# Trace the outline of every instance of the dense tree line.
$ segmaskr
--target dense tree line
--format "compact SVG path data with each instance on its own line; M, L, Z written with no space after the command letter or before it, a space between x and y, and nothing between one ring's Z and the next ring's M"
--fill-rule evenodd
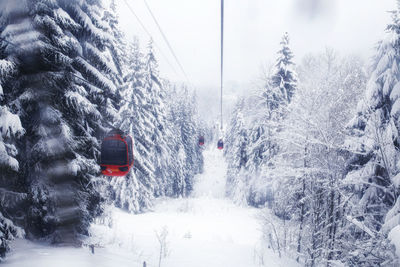
M263 173L265 173L265 168L272 169L273 165L271 159L279 152L279 141L276 137L282 128L282 123L286 115L287 107L291 102L296 90L297 84L297 75L294 68L293 55L289 46L289 35L285 33L281 42L281 48L278 52L278 57L272 70L270 75L264 79L265 87L255 91L247 97L239 100L234 111L230 125L227 132L227 143L225 153L227 157L229 166L227 175L228 181L227 194L231 196L236 202L243 203L247 203L254 206L263 205L269 197ZM235 185L242 184L246 189L241 188Z
M229 164L227 194L238 202L260 207L266 206L266 214L273 214L274 218L269 215L264 216L265 241L268 245L290 254L305 266L330 265L340 262L350 266L366 266L397 265L398 261L393 244L397 245L400 227L399 172L399 87L400 37L399 10L392 12L393 21L386 29L386 37L378 45L370 70L366 70L362 61L354 56L342 57L329 48L319 55L308 55L296 66L289 48L286 34L283 39L276 63L266 78L263 87L238 101L228 130L226 156Z
M185 196L190 192L193 176L201 170L202 157L194 139L198 130L193 98L189 92L176 89L160 77L157 61L150 42L144 55L140 50L138 42L128 42L118 27L118 18L114 1L107 7L99 0L90 1L68 0L24 0L20 1L1 1L0 6L0 260L9 249L9 241L16 237L41 238L56 243L79 244L93 219L101 214L106 203L112 203L133 212L139 212L149 207L153 198L161 196ZM102 137L114 127L120 128L134 137L135 162L134 169L126 178L114 179L101 176L98 164Z

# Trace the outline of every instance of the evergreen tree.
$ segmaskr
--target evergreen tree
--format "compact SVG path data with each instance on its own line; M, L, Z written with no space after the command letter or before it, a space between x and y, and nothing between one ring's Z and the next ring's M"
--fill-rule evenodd
M294 70L293 55L289 47L289 38L287 33L285 33L280 44L281 48L278 52L278 56L275 66L275 70L270 78L266 82L264 89L257 93L257 105L253 106L252 125L254 125L250 131L250 142L248 166L250 173L256 173L252 178L248 202L255 206L264 204L266 200L270 198L270 191L266 188L269 188L271 179L264 175L266 169L274 169L272 162L274 157L278 153L280 140L277 140L277 135L282 129L282 122L287 114L287 106L291 101L295 93L297 80L297 75Z
M149 96L149 112L152 118L153 127L151 135L152 144L151 153L152 158L151 159L154 165L155 176L158 180L155 195L160 196L165 195L165 188L167 184L169 164L169 157L171 154L167 146L168 139L171 135L169 128L166 124L167 122L166 98L166 94L163 82L159 76L158 63L153 50L153 41L150 40L147 47L147 54L145 58L145 66L144 70L145 78L145 87Z
M129 173L126 180L114 180L112 183L114 193L112 197L118 207L124 208L132 212L138 212L151 206L150 201L154 194L156 183L151 153L153 145L152 140L148 137L152 135L154 126L150 110L151 106L149 97L145 87L146 82L145 77L144 57L140 50L137 38L134 43L128 46L129 47L127 72L124 79L124 86L121 91L122 100L121 107L119 111L120 117L119 128L127 133L132 134L134 141L134 170Z
M400 78L399 67L400 56L399 51L400 30L399 10L392 12L393 21L387 28L386 37L378 44L372 67L373 72L367 84L365 98L361 100L357 108L357 115L349 124L349 129L352 136L348 140L350 150L355 154L348 163L348 173L345 180L348 185L349 195L353 196L349 212L351 220L356 225L349 236L349 242L357 242L359 246L350 249L358 252L355 257L353 252L348 255L350 263L358 264L371 263L377 265L392 258L389 252L386 238L387 234L392 235L399 231L398 223L400 217L399 212L400 202L398 198L400 181L398 161L399 157L399 129L398 118L400 114L399 85ZM371 254L365 253L372 247L376 248L377 253ZM362 228L356 226L362 223Z
M9 250L9 242L15 237L21 237L25 232L16 225L24 225L28 238L44 238L56 243L79 244L93 219L102 213L103 198L113 201L115 205L133 212L139 212L151 206L151 199L160 196L186 196L191 192L194 176L202 170L202 154L197 142L199 124L196 117L195 98L188 90L169 94L167 82L160 78L157 61L150 42L146 57L141 53L138 44L127 45L118 26L115 1L111 1L110 9L105 10L101 0L84 1L78 0L22 0L17 3L13 1L0 2L0 214L0 259ZM135 153L134 170L124 179L113 179L109 182L99 175L100 171L98 164L100 141L111 128L118 127L133 136Z
M297 76L294 70L294 64L292 61L293 55L289 46L289 36L287 31L282 38L281 44L281 48L278 52L278 57L276 61L275 68L276 68L275 73L271 76L272 86L279 88L284 99L288 103L290 103L296 90Z
M175 145L172 152L176 159L173 165L174 174L173 181L173 194L176 196L188 196L193 188L194 176L202 171L203 162L202 151L198 144L198 139L199 132L195 114L195 96L190 93L187 87L184 87L180 90L175 90L172 94L171 100L173 101L171 105L170 120L173 124L175 129L175 137L173 138Z
M152 40L148 46L148 52L145 57L141 52L136 40L129 48L130 49L124 82L121 92L122 100L120 110L120 121L117 125L124 131L133 135L135 149L134 171L129 174L125 180L115 180L111 182L113 192L110 197L118 207L124 208L132 212L142 211L151 206L151 201L154 197L167 196L185 196L190 192L194 177L202 168L202 157L196 141L198 128L195 118L195 106L193 98L188 97L188 91L178 92L172 88L169 83L159 78L158 64L152 48Z
M234 173L241 173L241 185L246 185L243 189L245 193L247 203L254 206L259 206L264 205L267 200L271 200L271 194L270 185L271 179L265 175L265 170L274 168L272 160L279 150L279 140L277 140L277 135L282 129L282 122L287 112L287 107L291 100L296 89L297 75L294 70L293 56L289 46L289 41L288 34L285 33L281 45L272 76L267 78L262 89L257 91L252 95L247 98L249 105L245 105L245 109L241 113L246 114L247 128L246 139L248 139L246 147L247 158L245 167L246 171L240 171L240 169L230 170L235 166L231 163L228 172L229 173L228 186L231 181L239 181L231 176ZM241 161L240 155L235 155L230 158L233 162ZM242 143L239 141L231 140L230 143ZM244 194L240 189L235 191Z
M187 171L185 168L186 160L185 150L184 145L182 142L181 134L182 120L181 107L182 103L181 98L182 97L179 91L176 86L170 86L169 91L168 102L170 103L170 107L167 114L167 117L172 134L169 139L168 143L170 147L171 155L173 155L170 166L170 176L169 183L167 189L167 195L178 197L183 195L186 186L185 181L185 175Z
M183 99L183 103L181 105L181 138L183 146L185 150L186 157L185 168L186 172L185 177L185 188L183 196L188 196L193 189L194 182L193 178L194 178L196 174L200 173L202 168L203 163L203 159L200 148L198 144L198 123L195 116L196 110L195 106L196 100L195 95L191 95L186 87L183 91L183 96L189 96L185 99Z
M226 142L226 149L224 150L224 154L228 161L227 184L227 195L237 203L243 204L247 203L247 193L249 189L244 189L246 185L244 183L246 182L247 168L246 168L249 155L247 150L249 145L247 126L245 124L243 113L245 99L241 98L237 103L233 112L233 116L229 125L225 142Z
M16 98L15 103L26 133L19 147L24 153L20 158L24 162L20 174L26 178L29 189L30 206L27 218L27 230L30 236L39 237L50 236L53 242L74 243L79 242L79 235L87 233L87 229L92 219L101 212L99 205L101 198L94 188L92 183L99 171L97 160L99 152L99 144L98 139L107 129L103 113L109 120L112 116L110 97L116 93L116 86L106 77L116 68L110 65L107 51L111 44L112 37L106 32L109 27L100 20L103 10L100 1L83 2L79 1L25 1L15 9L19 16L12 15L5 23L2 34L6 41L5 56L16 58L20 72L18 76L7 84L6 88L14 88L12 93Z
M15 63L3 57L4 50L0 49L0 126L0 263L4 260L5 255L9 250L9 242L16 237L23 237L24 231L19 227L15 225L16 218L23 210L22 205L26 199L25 186L18 178L18 173L20 166L18 159L18 151L15 145L16 141L23 135L25 131L22 127L19 116L10 112L10 108L7 104L9 95L7 94L8 88L3 89L3 85L17 72Z

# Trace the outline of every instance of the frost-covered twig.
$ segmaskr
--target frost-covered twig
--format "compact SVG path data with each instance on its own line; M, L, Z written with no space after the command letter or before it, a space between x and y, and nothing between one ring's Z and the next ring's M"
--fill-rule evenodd
M162 258L166 258L168 254L168 244L167 240L168 234L168 230L167 226L165 226L159 231L155 231L156 237L158 241L160 246L159 257L159 262L158 266L161 267Z

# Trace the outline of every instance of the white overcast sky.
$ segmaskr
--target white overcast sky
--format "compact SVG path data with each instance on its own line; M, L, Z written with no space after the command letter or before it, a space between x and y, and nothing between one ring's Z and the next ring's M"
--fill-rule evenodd
M226 82L247 83L258 76L262 63L274 61L282 34L287 30L290 36L292 49L295 55L295 61L300 61L304 54L323 51L326 46L334 48L343 54L350 53L358 54L367 59L372 56L375 44L381 38L390 16L387 12L396 8L396 0L225 0L225 68ZM218 87L220 62L220 0L147 0L189 77L190 81L198 88L205 87ZM157 50L162 75L173 81L181 81L185 80L144 4L144 0L126 0L151 33L157 45L162 49L178 74L174 72L165 59ZM122 27L129 37L138 35L143 47L149 38L126 6L125 0L116 0Z

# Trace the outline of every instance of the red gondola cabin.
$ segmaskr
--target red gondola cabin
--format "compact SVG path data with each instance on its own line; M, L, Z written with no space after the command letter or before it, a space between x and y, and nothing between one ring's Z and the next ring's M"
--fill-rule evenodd
M217 145L218 149L222 150L224 146L223 140L221 139L220 138Z
M204 136L200 136L199 139L199 145L202 146L204 145L205 141L205 140Z
M129 135L125 135L122 131L118 130L112 130L104 139L101 146L101 161L100 165L102 174L108 176L124 176L129 173L130 170L133 165L134 158L133 157L133 143L132 139Z

